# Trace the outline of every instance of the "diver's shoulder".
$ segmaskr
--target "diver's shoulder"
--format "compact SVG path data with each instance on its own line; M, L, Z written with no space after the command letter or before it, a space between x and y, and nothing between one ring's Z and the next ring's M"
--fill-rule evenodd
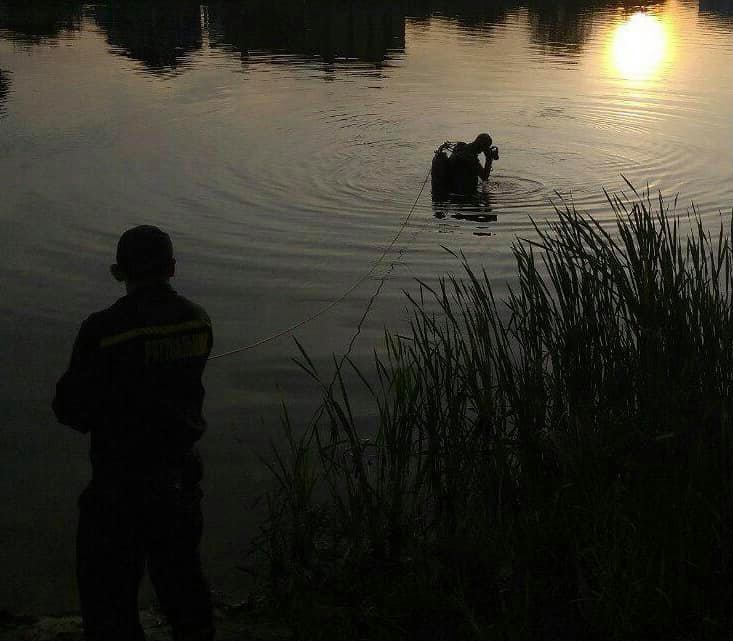
M454 146L451 154L451 158L457 159L461 159L473 156L475 155L471 147L468 143L462 142L457 142Z

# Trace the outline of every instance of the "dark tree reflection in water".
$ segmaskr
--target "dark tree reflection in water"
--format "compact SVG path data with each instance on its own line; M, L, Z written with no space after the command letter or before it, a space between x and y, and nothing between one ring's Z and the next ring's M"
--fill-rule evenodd
M718 29L725 29L729 31L733 31L733 0L699 0L699 11L702 18L708 22L711 28Z
M69 32L76 32L81 28L82 18L82 3L77 0L43 0L39 1L17 0L3 0L0 4L0 30L7 30L16 42L28 44L53 43L60 37Z
M10 90L10 83L7 72L0 69L0 117L4 116L6 111L6 102L8 94Z
M504 22L509 14L521 7L522 3L516 0L500 0L496 2L482 2L478 0L423 0L412 1L408 2L408 11L410 16L422 20L428 20L434 16L442 16L455 21L457 25L464 29L483 32L487 34Z
M142 0L114 0L94 6L94 15L97 23L104 33L113 53L120 54L141 62L150 73L159 73L174 70L189 60L191 53L200 50L202 45L202 32L200 2L193 0L157 0L153 2Z
M276 61L287 64L317 58L324 63L339 61L361 61L380 67L387 65L392 57L405 51L405 12L400 3L303 3L285 2L279 3L248 1L239 3L218 1L208 5L208 14L211 45L239 52L243 60L248 60L252 52L294 55Z
M105 35L112 52L142 62L145 70L153 74L185 68L194 52L201 51L205 35L210 47L234 50L245 60L252 54L272 53L269 63L298 64L317 58L324 63L355 61L372 64L376 67L388 66L391 59L405 53L405 22L408 18L414 26L428 23L434 17L448 18L464 31L489 36L513 14L526 11L532 41L543 51L573 60L591 36L596 19L611 8L628 13L663 6L663 0L651 0L640 4L629 0L500 0L492 4L474 0L406 0L366 2L304 2L297 0L270 2L263 0L217 0L204 4L196 0L109 0L91 4L75 0L1 0L0 5L0 29L7 30L15 41L31 44L52 41L79 30L85 15L92 16ZM733 19L731 0L699 0L700 14Z

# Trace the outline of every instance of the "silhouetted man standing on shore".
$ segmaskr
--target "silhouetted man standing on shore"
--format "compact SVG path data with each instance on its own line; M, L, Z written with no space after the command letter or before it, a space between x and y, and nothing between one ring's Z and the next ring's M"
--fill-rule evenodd
M202 373L213 343L210 319L202 308L176 293L168 283L176 268L170 236L154 226L139 226L126 231L119 240L113 276L126 285L127 294L108 309L90 315L82 324L73 349L70 365L57 384L53 407L60 422L91 436L92 480L79 499L80 515L77 542L77 573L85 635L87 641L142 641L145 637L138 617L137 594L146 564L162 609L172 627L175 641L210 641L214 635L210 592L203 575L199 554L202 525L200 482L203 468L194 444L204 432Z

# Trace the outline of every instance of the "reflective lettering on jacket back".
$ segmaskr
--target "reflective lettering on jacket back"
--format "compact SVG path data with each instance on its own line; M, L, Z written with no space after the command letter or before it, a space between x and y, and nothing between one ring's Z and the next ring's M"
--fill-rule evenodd
M197 319L174 324L138 327L102 339L100 345L103 349L115 346L136 345L131 352L128 348L122 350L133 358L142 356L142 363L146 366L162 365L189 358L206 357L211 347L210 338L210 324L206 321Z
M187 358L204 356L208 353L209 345L209 338L206 332L187 334L145 340L144 346L145 364L149 365L160 364Z

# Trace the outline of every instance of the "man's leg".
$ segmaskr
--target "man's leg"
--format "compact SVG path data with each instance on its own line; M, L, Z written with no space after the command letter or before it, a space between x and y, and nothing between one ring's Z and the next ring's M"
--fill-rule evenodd
M77 577L85 636L86 641L144 641L145 637L139 620L137 600L139 585L144 569L144 549L137 531L134 506L125 505L116 492L102 492L90 484L79 500L80 515L77 536Z
M198 486L181 489L173 489L156 498L150 505L150 528L148 536L148 567L150 576L162 609L171 624L175 641L210 641L214 638L213 609L209 587L204 577L200 560L199 547L202 533L203 519L200 505L201 493Z

